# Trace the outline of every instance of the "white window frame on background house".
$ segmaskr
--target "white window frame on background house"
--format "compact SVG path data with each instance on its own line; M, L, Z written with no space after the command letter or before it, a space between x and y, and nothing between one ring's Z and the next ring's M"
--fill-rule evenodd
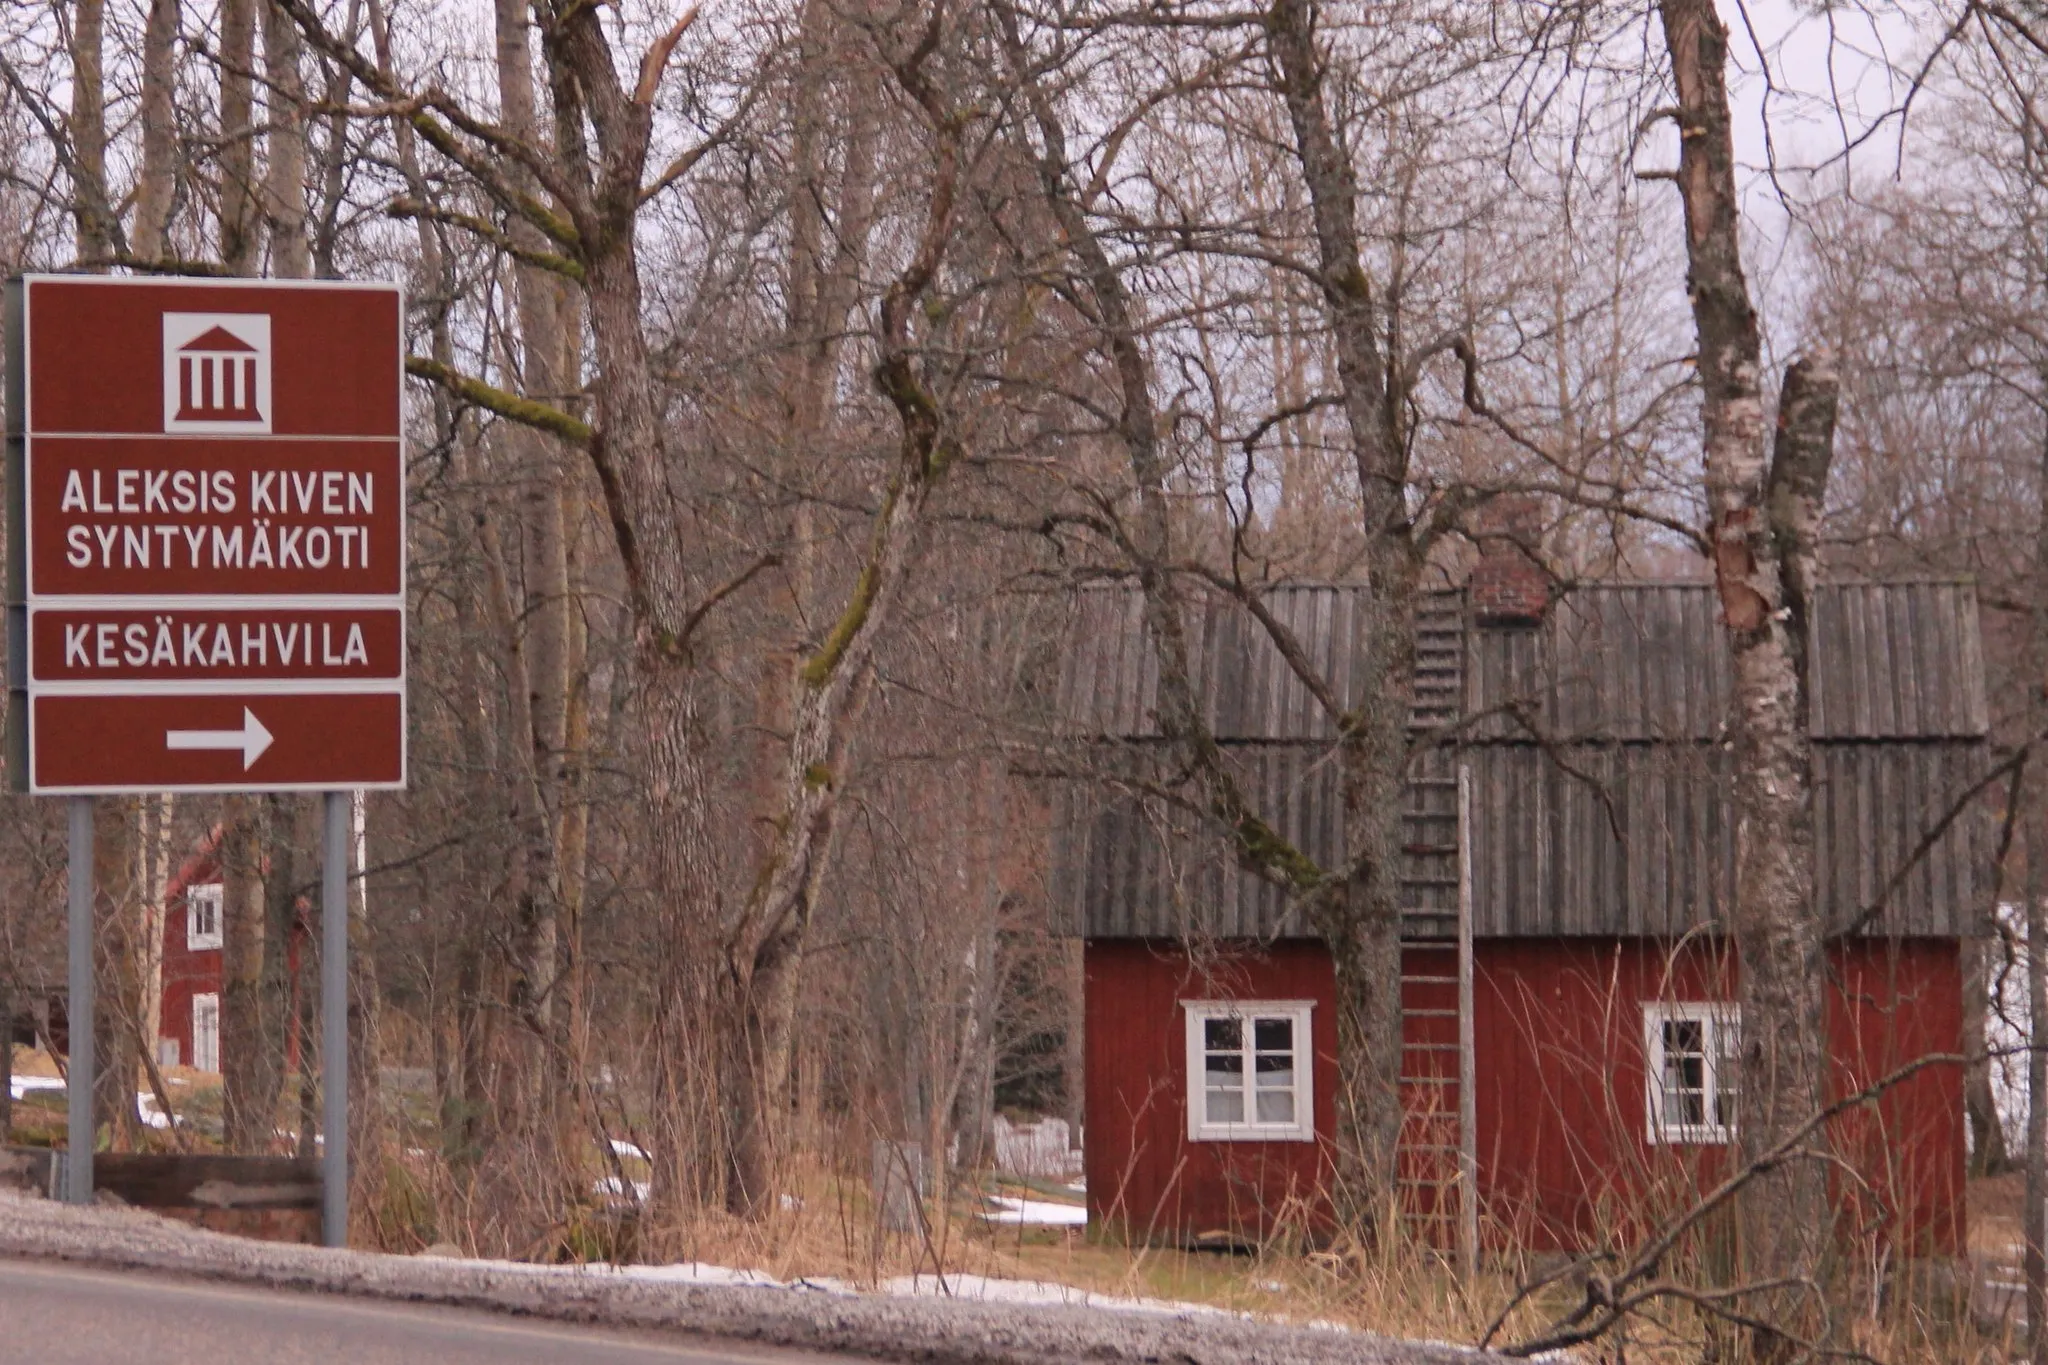
M220 882L189 886L185 892L188 950L219 949L223 947L223 887Z
M193 1045L192 1067L198 1071L218 1073L220 1069L220 1018L219 995L212 993L194 994L191 1004L191 1018Z
M1725 1145L1735 1141L1738 1080L1739 1011L1733 1002L1656 1002L1644 1004L1645 1096L1648 1139L1655 1145ZM1689 1041L1681 1035L1694 1027L1698 1030ZM1683 1049L1674 1049L1674 1042L1685 1042Z
M1188 1133L1192 1141L1313 1141L1314 1127L1312 1001L1239 1001L1185 1000ZM1235 1062L1211 1072L1211 1058L1220 1063ZM1277 1046L1282 1022L1287 1046ZM1235 1075L1235 1084L1210 1084Z

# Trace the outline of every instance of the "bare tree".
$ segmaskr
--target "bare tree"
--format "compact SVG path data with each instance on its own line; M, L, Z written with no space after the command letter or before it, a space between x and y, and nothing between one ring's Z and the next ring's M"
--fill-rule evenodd
M1728 32L1710 2L1664 0L1660 8L1677 96L1680 160L1675 179L1684 203L1689 286L1696 328L1712 567L1734 659L1732 736L1735 752L1736 874L1730 932L1740 960L1742 1114L1739 1149L1753 1163L1822 1109L1825 1047L1823 933L1815 900L1812 748L1808 727L1809 604L1818 565L1816 536L1832 458L1839 380L1825 352L1797 360L1785 375L1773 448L1764 409L1761 335L1741 262L1741 225L1727 80ZM1761 1359L1786 1359L1823 1334L1827 1318L1817 1276L1830 1238L1823 1130L1804 1151L1751 1183L1741 1205L1742 1272L1762 1287L1755 1347Z

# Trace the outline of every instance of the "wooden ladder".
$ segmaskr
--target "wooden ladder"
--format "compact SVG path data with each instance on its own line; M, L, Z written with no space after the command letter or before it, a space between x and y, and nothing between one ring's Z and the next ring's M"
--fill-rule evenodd
M1459 1273L1469 1275L1477 1265L1477 1216L1473 1065L1471 901L1469 875L1470 794L1468 774L1448 749L1422 753L1418 772L1408 783L1403 820L1401 995L1403 1049L1399 1076L1403 1118L1397 1161L1397 1206L1419 1242L1455 1259ZM1415 696L1411 727L1420 733L1456 723L1462 711L1464 630L1461 609L1418 615Z

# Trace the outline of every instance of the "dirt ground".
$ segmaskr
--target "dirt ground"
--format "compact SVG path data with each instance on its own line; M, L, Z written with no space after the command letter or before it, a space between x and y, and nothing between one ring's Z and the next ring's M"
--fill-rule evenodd
M1969 1250L1974 1258L1997 1261L2016 1254L2021 1244L2020 1217L2024 1200L2024 1174L2014 1173L1969 1181L1967 1193Z

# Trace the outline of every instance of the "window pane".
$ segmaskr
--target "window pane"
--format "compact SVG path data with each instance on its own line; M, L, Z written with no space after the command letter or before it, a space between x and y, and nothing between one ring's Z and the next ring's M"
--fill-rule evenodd
M1260 1123L1293 1123L1295 1119L1295 1097L1291 1090L1262 1090L1256 1096L1257 1118Z
M1699 1127L1707 1121L1705 1025L1699 1020L1667 1020L1662 1023L1661 1034L1664 1052L1661 1082L1663 1094L1664 1122L1667 1127Z
M1667 1089L1664 1094L1665 1124L1672 1127L1696 1127L1706 1123L1704 1092Z
M1204 1045L1207 1050L1240 1050L1243 1045L1242 1019L1233 1017L1209 1018L1204 1021Z
M1668 1057L1680 1054L1704 1056L1704 1024L1697 1020L1666 1020L1663 1025L1664 1048Z
M1243 1057L1238 1053L1211 1053L1206 1056L1205 1065L1209 1084L1214 1085L1228 1084L1234 1086L1240 1085L1243 1071Z
M1244 1121L1244 1099L1242 1091L1234 1088L1228 1089L1210 1088L1206 1093L1207 1123L1240 1123Z
M1284 1055L1258 1055L1255 1064L1256 1085L1261 1089L1272 1088L1293 1089L1295 1073L1292 1058Z
M1254 1039L1256 1049L1261 1052L1273 1051L1291 1052L1293 1048L1293 1020L1289 1018L1260 1018L1254 1022Z
M1716 1069L1718 1122L1725 1127L1733 1127L1736 1121L1741 1062L1739 1054L1739 1030L1735 1025L1734 1016L1718 1021L1716 1044L1718 1053L1718 1063Z

